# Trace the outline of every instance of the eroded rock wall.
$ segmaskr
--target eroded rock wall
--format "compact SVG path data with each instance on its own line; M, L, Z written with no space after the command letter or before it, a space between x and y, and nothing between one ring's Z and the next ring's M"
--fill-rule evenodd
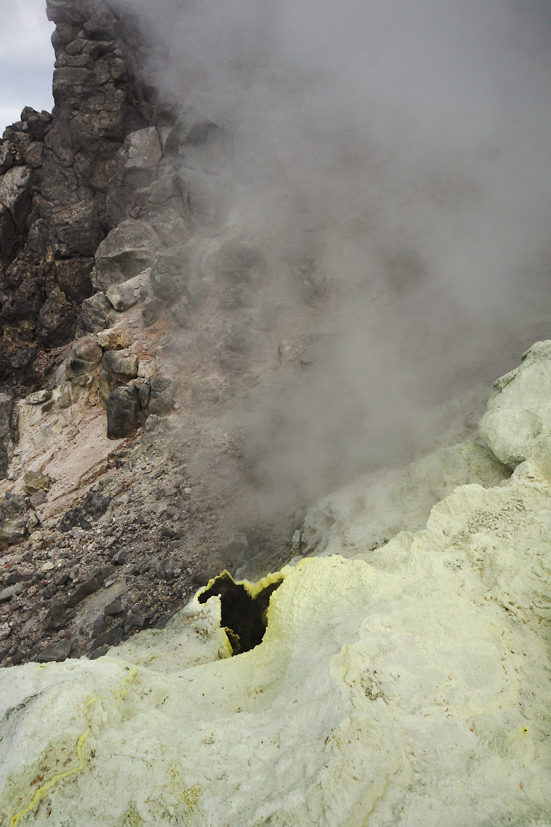
M107 205L109 185L115 173L117 155L130 131L158 123L152 92L139 78L141 48L131 19L118 17L106 2L90 3L85 0L53 0L46 4L48 17L57 25L51 40L56 57L53 78L54 109L51 114L24 108L21 120L5 130L0 147L0 322L3 332L0 348L0 381L7 385L38 386L51 359L47 355L73 338L82 301L94 293L91 277L96 249L116 219L109 220Z

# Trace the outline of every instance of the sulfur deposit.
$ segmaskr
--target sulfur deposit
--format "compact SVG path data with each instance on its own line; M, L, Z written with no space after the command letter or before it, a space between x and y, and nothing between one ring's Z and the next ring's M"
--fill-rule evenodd
M331 512L326 524L328 552L337 542L336 525L354 525L353 542L342 543L341 553L306 559L249 589L252 594L282 578L269 603L267 631L260 645L233 658L217 595L201 603L199 594L161 631L146 631L99 659L16 666L1 673L0 810L2 823L14 827L26 825L187 825L195 827L314 827L475 827L542 827L551 821L551 770L549 690L549 625L551 618L551 491L547 440L542 438L510 476L485 447L467 444L433 455L386 483L387 502L394 502L394 521L407 528L376 549L367 514L381 493L373 480L347 488L312 511L306 522L323 532L319 514ZM514 375L526 388L524 416L532 415L546 405L546 388L537 378L549 370L551 342L535 346ZM519 414L503 392L489 404L506 436L509 416ZM434 493L441 493L422 528L417 523ZM419 494L404 498L404 513L399 516L397 492L409 488Z

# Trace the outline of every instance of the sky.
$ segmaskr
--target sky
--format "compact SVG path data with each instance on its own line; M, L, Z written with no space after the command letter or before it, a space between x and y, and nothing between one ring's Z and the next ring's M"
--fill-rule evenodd
M19 120L21 111L24 106L31 106L39 111L43 109L51 111L53 104L51 91L54 55L50 40L54 26L46 19L45 0L0 0L0 19L2 23L0 30L0 135L7 125Z

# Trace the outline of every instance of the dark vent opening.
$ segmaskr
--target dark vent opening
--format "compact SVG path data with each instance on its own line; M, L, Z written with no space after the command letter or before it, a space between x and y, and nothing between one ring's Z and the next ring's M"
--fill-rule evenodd
M198 602L205 603L211 596L221 596L221 624L226 630L234 655L249 651L262 642L267 626L266 614L271 595L279 586L283 579L272 583L253 597L248 592L243 585L236 583L228 572L224 572L217 577L212 585L198 596Z

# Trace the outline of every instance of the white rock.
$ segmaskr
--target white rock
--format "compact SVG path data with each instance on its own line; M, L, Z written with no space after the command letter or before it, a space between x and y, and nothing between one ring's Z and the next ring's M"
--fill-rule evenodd
M461 484L477 483L486 487L496 485L510 475L487 448L470 441L447 448L440 449L403 468L382 471L371 474L321 500L309 510L305 518L302 544L320 554L340 554L347 557L362 554L380 546L401 531L417 531L424 527L432 507Z
M175 824L251 827L269 822L287 827L352 827L497 825L507 818L516 825L536 824L538 815L551 813L551 756L546 742L551 720L546 629L551 616L550 486L543 479L517 478L489 490L474 484L461 486L433 508L425 529L416 534L402 533L366 560L331 557L306 560L290 571L272 598L267 635L259 647L236 658L217 660L228 653L217 620L219 597L200 605L195 599L166 632L147 632L133 638L108 658L10 668L0 673L0 812L8 821L30 805L41 783L54 778L56 764L74 772L55 783L56 794L33 808L33 824L105 821L109 823ZM50 766L48 779L35 780L35 766Z
M509 466L514 467L530 457L541 437L547 438L551 433L551 340L534 344L525 354L521 365L494 383L494 392L489 401L487 409L479 425L480 434L492 451L501 461Z
M271 597L266 637L257 648L231 659L229 642L220 626L220 597L201 605L195 597L163 631L142 632L103 658L18 666L0 671L0 823L16 825L25 818L38 827L67 824L238 827L496 827L505 823L525 827L543 827L551 822L551 709L548 659L551 610L551 465L551 441L541 432L526 463L509 478L483 447L469 444L441 451L403 470L349 486L311 511L308 531L328 537L328 548L340 547L355 560L336 555L304 560L282 572L283 582ZM373 550L374 540L402 526L425 526L416 532L400 531L388 544Z

